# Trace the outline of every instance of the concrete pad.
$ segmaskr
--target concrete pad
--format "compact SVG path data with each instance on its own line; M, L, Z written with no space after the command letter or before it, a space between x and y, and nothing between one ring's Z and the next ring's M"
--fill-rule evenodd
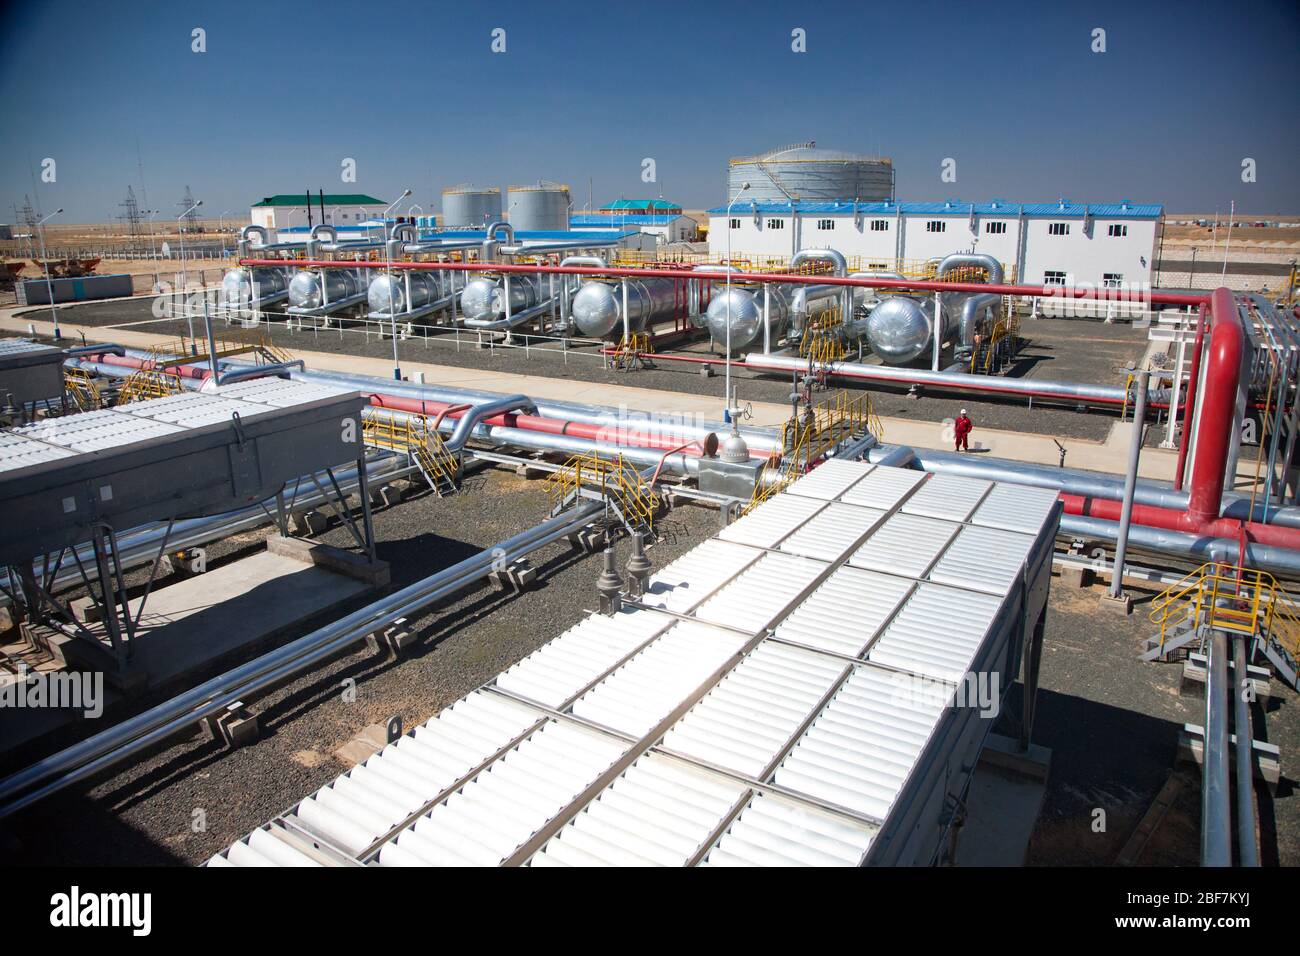
M973 774L968 792L965 821L958 835L953 862L954 866L995 866L1018 867L1025 864L1030 839L1042 806L1046 788L1045 782L981 761Z
M295 538L288 538L275 534L266 539L267 550L271 553L289 558L311 565L319 566L356 579L374 587L386 586L390 581L390 567L388 562L379 560L371 561L368 557L317 542Z

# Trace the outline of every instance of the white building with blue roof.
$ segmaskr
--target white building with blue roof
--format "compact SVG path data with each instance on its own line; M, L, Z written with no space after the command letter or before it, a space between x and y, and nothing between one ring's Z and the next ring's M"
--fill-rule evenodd
M896 271L901 264L969 251L993 255L1005 265L1008 279L1030 284L1129 287L1150 283L1163 216L1163 206L1128 202L1089 204L1061 200L1053 203L1018 203L1001 200L979 203L950 200L938 202L798 202L746 201L708 210L710 254L724 258L743 259L761 267L766 257L782 261L802 249L833 248L854 261L861 270Z

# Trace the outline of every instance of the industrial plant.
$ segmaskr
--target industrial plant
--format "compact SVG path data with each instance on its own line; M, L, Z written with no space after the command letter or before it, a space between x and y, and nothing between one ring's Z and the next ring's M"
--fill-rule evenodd
M30 201L0 245L8 265L0 315L0 859L22 866L166 865L207 870L290 867L681 867L1286 866L1300 864L1300 800L1289 774L1300 740L1300 291L1294 257L1300 230L1186 216L1159 195L1081 195L1065 172L1052 194L936 196L910 178L903 130L802 141L765 149L752 131L679 145L713 164L708 203L646 177L641 191L597 180L575 137L570 156L448 119L462 162L432 171L395 133L384 160L422 165L420 186L393 189L372 173L321 184L288 149L230 210L205 206L199 178L168 225L131 189L123 228L51 227Z

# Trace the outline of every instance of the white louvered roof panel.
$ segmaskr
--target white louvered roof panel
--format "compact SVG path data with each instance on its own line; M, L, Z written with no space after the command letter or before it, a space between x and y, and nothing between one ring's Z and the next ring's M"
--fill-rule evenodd
M820 649L855 657L859 656L889 619L915 585L910 579L845 566L836 570L810 595L790 613L774 632L777 637Z
M858 866L878 831L876 827L829 814L778 796L762 793L755 796L722 836L701 865L741 867L761 866Z
M914 515L898 513L879 525L848 560L849 565L911 577L923 577L959 529L959 525L941 520Z
M715 592L721 586L762 556L763 551L713 538L704 542L651 576L642 603L680 614L687 613Z
M1050 514L1058 499L1057 490L1002 483L998 483L970 519L973 524L1032 534L1037 534Z
M724 541L730 541L762 548L774 548L786 537L800 527L824 506L825 502L816 499L783 494L777 494L719 532L717 538Z
M800 598L802 592L829 567L826 563L779 552L769 552L694 611L697 618L756 634L770 626Z
M614 616L593 615L500 674L495 681L495 686L552 708L557 708L572 699L609 669L673 624L675 618L651 611L626 608Z
M790 494L830 501L836 499L876 467L866 462L830 459L795 481L784 490Z
M929 574L930 581L976 589L1000 596L1008 593L1021 575L1035 539L1030 535L975 526L967 526L961 530Z
M756 647L664 735L663 747L760 780L821 701L845 673L848 663L769 640Z
M966 521L994 485L992 481L952 475L932 474L902 506L901 510L906 513L960 522Z
M840 500L846 503L888 510L895 509L926 476L926 472L886 466L878 466L844 493Z
M805 524L783 541L779 547L782 551L829 561L836 561L841 557L884 518L886 513L882 510L855 506L832 502Z
M659 754L644 754L530 858L529 866L682 866L692 859L748 790L744 784Z
M932 583L921 583L868 651L869 660L932 678L957 683L969 669L972 661L1002 603L999 597Z

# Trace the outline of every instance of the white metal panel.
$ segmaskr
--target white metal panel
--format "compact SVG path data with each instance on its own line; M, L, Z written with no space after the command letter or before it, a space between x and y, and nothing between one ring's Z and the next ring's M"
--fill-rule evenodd
M785 493L829 501L836 499L876 467L863 461L849 461L841 459L830 459L795 481L785 489Z
M189 392L130 404L117 410L124 414L177 425L183 428L197 428L219 422L230 421L236 412L245 420L274 410L270 406L194 392Z
M913 577L923 577L961 526L932 518L900 513L892 516L877 528L847 561L853 566Z
M495 694L477 690L365 761L300 803L293 814L307 827L339 848L355 854L473 770L543 717L539 711Z
M1003 483L999 482L970 519L973 524L1033 534L1037 534L1043 526L1056 503L1059 494L1056 490Z
M868 652L869 660L910 671L928 677L954 682L960 681L968 670L973 659L1002 603L1001 599L993 596L931 583L921 583Z
M55 419L46 419L16 430L17 434L33 438L79 452L87 452L123 446L184 431L182 427L136 417L113 410L98 410Z
M675 625L577 701L571 709L575 715L637 737L643 736L700 687L703 683L748 641L744 635L698 623L682 621Z
M930 581L976 589L1000 596L1008 593L1022 574L1025 562L1036 539L1032 536L1015 532L967 525L962 529L929 574Z
M850 666L843 661L769 640L756 647L677 723L664 735L663 747L754 778L761 778L812 712Z
M675 618L654 611L625 609L612 616L594 614L496 677L495 686L553 708L558 708L640 646L672 625Z
M952 688L942 687L939 693L916 693L905 677L871 667L860 667L848 678L774 774L773 782L824 801L884 820L936 724L939 715L952 697Z
M779 625L775 632L777 637L813 647L856 657L861 653L890 618L915 585L910 579L844 566L834 572Z
M311 402L357 391L344 386L317 382L310 383L270 376L242 381L219 387L216 392L220 396L239 399L276 407L285 407Z
M933 474L903 505L901 510L906 513L962 522L966 521L994 485L992 481L955 475Z
M380 865L417 865L432 866L499 865L549 821L562 812L626 751L624 745L610 736L567 722L550 721L397 836L377 855Z
M754 635L772 625L798 599L800 595L828 566L822 562L777 552L769 552L696 610L695 615L699 619L745 630Z
M886 466L878 466L844 493L840 500L846 503L889 510L896 508L918 484L925 480L926 472Z
M801 526L824 506L825 502L815 499L779 493L723 529L717 535L717 539L766 548L774 548L786 537Z
M74 456L75 452L64 448L47 444L26 436L10 432L0 432L0 472L14 470L40 463Z
M879 829L871 825L832 815L778 796L762 793L757 795L733 822L701 864L705 866L857 866Z
M745 785L667 757L648 753L637 760L530 859L530 866L685 865L698 851L747 791Z
M711 595L723 584L757 560L764 553L753 548L714 539L709 539L652 575L641 601L645 604L662 608L680 614L686 614Z
M321 867L321 863L280 838L278 831L274 828L255 830L247 837L207 861L206 865L210 867Z
M779 550L828 561L836 561L841 557L884 518L886 514L883 510L855 506L832 502L825 508L781 543Z

